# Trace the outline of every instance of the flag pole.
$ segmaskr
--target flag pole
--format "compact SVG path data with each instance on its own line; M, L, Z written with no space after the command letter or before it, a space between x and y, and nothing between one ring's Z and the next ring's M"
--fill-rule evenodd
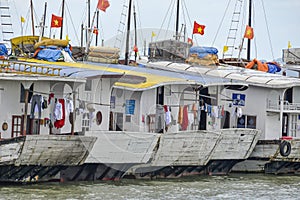
M63 22L64 18L63 20L64 16L64 8L65 0L63 0L62 5L62 13L61 18L62 16L61 27L60 38L62 41L63 29Z

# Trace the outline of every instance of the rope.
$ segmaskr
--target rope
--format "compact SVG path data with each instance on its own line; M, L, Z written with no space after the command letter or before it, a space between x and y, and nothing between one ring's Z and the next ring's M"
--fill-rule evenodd
M158 38L162 29L163 25L165 22L169 12L170 12L170 9L173 4L172 0L169 6L168 10L164 18L158 33L157 35L157 39Z
M75 28L75 26L73 21L71 17L70 18L74 33L78 32L77 31ZM67 13L68 11L69 16L73 16L70 14L70 12L69 8L66 2ZM78 37L78 34L75 34L75 36L77 40L78 44L80 44L80 41ZM67 28L67 34L68 32L68 26ZM66 19L65 21L67 22ZM67 23L66 24L67 26Z
M266 12L265 9L264 2L261 0L264 13L265 20L268 34L269 44L270 42L271 51L273 59L274 60L275 59L273 51L273 47L272 46L270 34L269 27L267 20Z
M211 46L214 46L216 39L219 34L221 27L223 23L228 10L229 6L231 2L231 0L228 0L227 6L225 10L224 14L222 18L216 33L213 41Z

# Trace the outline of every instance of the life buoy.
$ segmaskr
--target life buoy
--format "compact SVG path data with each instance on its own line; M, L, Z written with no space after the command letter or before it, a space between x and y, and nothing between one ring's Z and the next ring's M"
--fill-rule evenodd
M279 146L280 150L280 154L285 157L287 157L291 152L291 145L290 143L286 141L282 141Z

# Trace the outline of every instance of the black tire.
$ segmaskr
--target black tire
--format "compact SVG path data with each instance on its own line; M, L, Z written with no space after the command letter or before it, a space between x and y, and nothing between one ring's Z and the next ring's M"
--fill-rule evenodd
M286 157L289 155L290 155L291 151L291 145L290 143L286 141L282 141L279 146L280 148L280 152L281 156Z

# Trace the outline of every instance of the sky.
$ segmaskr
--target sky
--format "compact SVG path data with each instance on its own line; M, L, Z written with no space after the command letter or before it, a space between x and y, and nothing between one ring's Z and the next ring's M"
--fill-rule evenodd
M254 37L252 44L251 58L256 58L269 61L282 57L282 49L286 49L289 41L293 48L300 47L300 0L253 0L254 4L252 27L254 28ZM186 24L186 37L193 37L194 44L200 46L212 46L218 48L220 58L227 38L236 0L182 0L180 20L180 24ZM151 32L160 33L159 29L166 29L174 33L175 29L175 11L171 5L175 5L176 0L133 0L136 12L138 29L146 29L145 33L139 32L139 40L138 45L141 50L145 40L147 44L149 41L172 36L163 34L151 38ZM123 10L123 6L128 4L128 0L109 0L111 6L104 12L100 11L100 19L99 38L103 39L105 45L112 45L112 38L119 33L118 30L127 27L120 25L120 21L128 21L120 17ZM66 4L65 9L66 11L65 16L63 38L67 35L70 39L73 46L80 45L80 28L82 23L86 24L86 16L87 0L65 0ZM14 27L15 36L21 36L21 26L20 17L23 16L26 20L23 26L23 34L32 34L31 25L29 0L12 0L12 16ZM47 11L45 36L50 36L50 31L49 26L51 19L51 14L61 15L61 8L62 0L33 0L35 25L38 25L43 15L45 2L47 2ZM237 35L237 42L236 46L241 43L245 25L247 20L247 0L242 9L240 31ZM204 35L192 35L193 21L206 26ZM51 29L51 35L59 39L60 29ZM98 0L91 0L91 13L95 11ZM40 34L37 29L34 34ZM133 34L131 34L131 40L133 40ZM133 22L131 26L133 30Z

